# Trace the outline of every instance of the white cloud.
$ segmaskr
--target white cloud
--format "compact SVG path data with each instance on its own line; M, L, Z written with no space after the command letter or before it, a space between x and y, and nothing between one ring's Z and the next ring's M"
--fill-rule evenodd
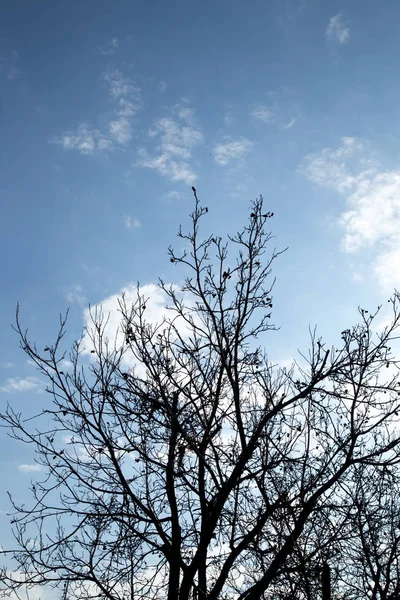
M314 183L345 195L347 200L347 208L340 216L339 223L343 230L342 249L348 254L357 254L362 250L373 249L372 270L385 292L400 284L400 170L383 171L376 160L371 159L364 144L355 138L343 138L340 146L336 150L325 148L319 153L306 156L300 171Z
M377 163L365 157L366 148L361 141L353 137L342 137L341 144L338 149L325 148L317 153L311 154L306 156L300 168L300 172L304 174L309 180L318 185L343 193L348 192L362 180L375 171Z
M105 73L104 78L108 85L111 99L117 102L117 107L116 112L122 116L130 116L143 108L142 89L134 85L130 78L124 76L120 70L114 69Z
M293 127L296 123L296 118L291 118L289 122L283 125L284 130L285 129L289 129Z
M129 121L126 117L120 117L120 118L109 123L110 136L116 141L121 144L127 144L131 140L132 136L131 125Z
M203 135L194 125L194 111L187 107L178 107L176 118L167 117L158 119L149 131L149 137L158 140L158 144L153 154L149 154L144 148L139 149L140 159L136 162L137 166L150 168L174 181L182 181L190 185L194 183L197 177L188 161L192 158L193 149L203 141Z
M15 365L14 363L10 362L4 362L6 363L2 363L4 364L2 365L4 369L10 369L14 367Z
M160 174L167 177L173 181L182 181L189 185L193 184L196 181L197 177L195 173L188 163L181 161L173 160L170 154L166 151L161 154L154 156L150 156L144 149L140 149L139 152L140 159L135 163L139 166L146 167L154 170Z
M132 138L132 125L130 120L143 106L141 89L135 86L131 80L123 75L120 70L116 69L105 72L104 79L108 85L108 91L111 99L114 104L114 111L116 118L112 118L108 124L108 129L105 133L86 123L81 123L75 131L67 131L52 141L62 146L66 150L76 150L82 154L89 155L114 148L115 144L125 147Z
M126 215L124 218L124 222L126 227L129 229L137 228L141 227L141 225L140 221L136 218L129 215Z
M101 47L100 47L99 51L104 55L108 56L109 55L113 55L116 51L119 46L119 40L117 37L113 37Z
M59 365L62 369L67 370L72 369L73 365L73 364L70 360L66 359L62 359L59 364Z
M349 40L350 36L350 32L348 27L344 25L342 15L339 13L330 18L328 25L326 29L326 34L328 38L337 42L343 45Z
M133 116L139 109L139 106L133 102L128 100L124 98L120 98L118 102L118 106L116 110L117 115L121 117L129 117Z
M120 290L120 292L107 297L91 308L92 315L101 310L107 322L104 328L104 338L109 340L111 348L115 342L117 349L124 345L125 339L121 330L122 318L119 302L124 294L126 306L131 307L137 300L137 294L138 290L137 285L133 284ZM159 286L151 283L140 287L140 293L146 300L146 307L145 316L146 322L152 325L161 324L165 317L172 317L171 312L166 309L166 305L171 304L170 300ZM132 353L129 351L123 355L122 364L127 368L131 368L135 366L137 374L144 377L146 369L144 365L137 362ZM178 328L182 337L188 336L189 332L187 323L181 319L174 320L174 326ZM82 353L91 356L90 352L93 346L90 336L86 334L83 340L82 347ZM84 322L85 326L89 332L93 329L93 325L90 315L89 309L84 309ZM177 292L178 296L183 297L178 288L174 286ZM186 298L187 303L189 304L190 299ZM93 332L95 339L97 334ZM160 334L163 327L159 331Z
M265 123L270 123L272 122L274 117L273 112L266 107L267 106L260 106L256 107L251 113L251 114L255 119L263 121Z
M82 123L75 132L71 131L67 131L58 138L53 139L55 143L62 145L65 150L76 150L83 154L90 155L102 150L109 149L112 145L111 141L104 136L99 130L90 127L88 124Z
M4 386L0 387L0 391L8 393L16 393L36 390L38 392L43 391L44 387L43 382L39 379L33 376L24 378L20 377L12 378L8 378Z
M104 74L104 79L109 85L109 93L113 99L117 100L123 97L129 96L134 93L135 89L132 83L129 78L125 77L120 70L116 69L108 71Z
M119 293L107 297L99 302L91 308L92 313L101 308L103 314L110 317L104 330L105 337L112 341L117 338L122 345L124 338L123 334L120 330L122 319L119 304L120 299L125 295L126 303L128 307L136 302L138 289L136 284L133 284L121 289ZM160 321L166 312L165 307L167 299L165 295L157 285L153 284L148 284L140 287L140 294L144 296L147 300L146 305L146 318L149 322L154 323ZM89 308L84 308L84 318L85 326L90 328L91 321ZM85 353L90 352L91 346L90 340L86 337L83 344L86 348Z
M43 466L36 463L32 464L19 464L17 469L25 473L38 472L42 470Z
M66 298L67 302L75 304L82 305L86 303L86 299L83 293L83 288L79 285L75 285L70 288L66 294Z
M400 282L400 241L399 236L394 244L392 248L379 254L373 265L374 274L378 279L384 291L391 293L394 287L399 288ZM400 227L400 219L396 222Z
M178 113L180 118L188 124L188 125L193 126L195 123L194 115L194 111L192 108L186 107L180 107Z
M115 113L119 119L109 121L109 130L112 138L120 144L126 144L132 138L130 118L137 114L143 107L142 91L139 87L135 86L131 79L123 75L119 69L108 70L103 76L108 85L109 94L113 102L116 102Z
M182 194L179 192L175 190L170 190L166 195L169 201L174 201L181 200L182 198Z
M364 247L376 245L379 241L386 244L390 241L400 241L400 172L379 172L358 182L349 198L350 209L342 215L341 222L347 232L343 242L344 248L347 252L356 252Z
M12 592L6 597L12 600L54 600L55 594L54 588L49 585L44 585L40 586L36 585L34 586L25 586L18 592ZM18 577L22 582L26 579L21 571L9 571L10 573L12 572L14 578ZM61 586L57 594L60 598L61 590ZM2 549L0 546L0 550Z
M243 138L239 139L239 140L232 142L221 143L215 146L213 150L214 159L219 165L224 166L233 160L241 159L248 153L252 150L254 144L250 140Z
M171 153L179 156L183 154L186 156L194 146L202 141L203 137L200 131L189 125L184 125L171 118L161 118L156 122L154 128L148 133L152 137L159 136L163 147L168 149ZM180 111L179 118L187 122L188 114L185 109ZM192 119L193 114L192 110L190 114Z
M167 88L167 82L163 80L158 83L158 88L160 91L161 92L165 92L165 91Z

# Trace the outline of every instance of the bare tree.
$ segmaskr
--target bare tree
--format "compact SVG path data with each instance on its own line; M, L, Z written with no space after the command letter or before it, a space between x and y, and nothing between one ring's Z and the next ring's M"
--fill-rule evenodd
M159 282L170 303L167 315L158 325L146 321L146 299L139 292L133 306L120 299L121 325L126 340L122 346L105 338L107 315L92 309L92 324L70 351L71 371L62 371L65 317L55 343L40 353L23 329L17 312L17 327L22 347L47 380L53 404L36 416L36 427L9 406L1 418L14 437L30 443L47 476L32 484L33 503L28 507L13 502L16 549L7 551L16 562L16 572L4 568L1 585L7 594L24 586L69 583L69 596L78 598L198 600L270 600L278 598L309 598L314 589L322 594L319 569L334 551L333 540L343 529L343 518L334 510L344 496L343 485L357 467L396 466L400 460L400 438L394 424L399 408L397 363L389 347L399 328L399 294L392 297L393 321L379 335L374 332L375 315L360 308L360 323L343 332L341 348L328 347L312 332L310 353L290 369L274 367L257 338L270 345L273 281L270 267L280 252L267 253L272 236L264 228L273 213L264 211L262 198L253 202L248 224L225 242L218 236L202 238L198 229L208 210L200 205L194 188L195 203L190 233L178 232L187 249L181 256L169 249L170 260L186 270L186 279L180 288ZM83 347L90 338L92 364L84 366ZM125 367L128 355L133 367Z
M375 469L368 465L359 465L353 472L348 486L351 508L348 520L348 532L347 543L342 547L340 561L347 567L342 569L341 579L347 591L347 598L357 600L368 598L375 600L397 600L400 596L400 480L398 470L383 465Z

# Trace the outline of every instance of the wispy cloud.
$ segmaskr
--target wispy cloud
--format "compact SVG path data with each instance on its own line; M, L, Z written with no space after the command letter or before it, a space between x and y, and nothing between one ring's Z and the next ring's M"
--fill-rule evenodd
M289 122L283 125L284 130L285 129L289 129L293 127L296 123L297 121L295 117L291 118Z
M19 57L17 52L14 50L10 53L0 57L0 70L8 80L12 80L19 76L21 72L20 68L18 67L18 63Z
M20 70L17 65L18 61L18 56L17 52L14 51L12 54L11 64L7 70L6 73L6 77L10 80L14 79L20 75Z
M194 110L188 106L184 106L180 107L181 106L177 105L177 109L179 117L182 121L183 120L187 125L195 127L195 119Z
M342 15L339 13L330 18L328 25L326 29L326 34L329 39L337 42L342 45L346 43L350 37L350 31L348 27L344 24Z
M100 53L106 56L115 54L115 53L119 46L119 40L117 37L113 37L102 46L99 49Z
M123 75L123 73L118 69L108 70L103 76L109 87L109 93L112 99L117 102L116 113L121 116L132 116L142 109L143 105L142 94L142 89L134 85L131 79Z
M236 118L232 111L227 111L224 116L223 118L224 124L228 127L229 127L235 123L237 119Z
M192 157L193 149L203 141L203 135L195 125L194 111L186 106L174 108L174 118L170 117L161 118L156 121L147 134L158 142L154 152L150 153L144 148L139 149L139 159L135 165L153 169L157 172L173 181L183 181L189 185L195 182L197 176L189 162Z
M82 154L91 155L99 151L102 151L111 148L112 144L111 140L102 134L99 130L92 128L87 123L81 123L75 132L71 131L64 132L59 138L55 138L54 142L61 145L66 150L77 150Z
M15 365L14 363L10 362L4 362L6 363L2 363L4 364L2 365L4 369L10 369L14 367Z
M82 287L80 285L76 284L77 285L72 286L67 292L65 297L67 301L68 302L72 304L77 304L82 306L86 303L86 299L84 295Z
M167 88L167 82L163 80L158 83L158 88L160 92L165 92Z
M365 146L361 141L353 137L342 137L340 146L336 149L326 148L317 153L307 155L299 169L309 180L318 185L343 193L348 192L358 183L376 169L376 162L367 157Z
M250 140L244 138L238 139L240 140L230 142L222 143L218 144L214 147L213 152L214 159L216 163L222 166L228 165L231 161L236 160L243 159L245 155L249 153L252 149L254 145Z
M124 217L124 221L126 228L131 229L139 228L142 226L141 225L140 221L136 218L129 215L127 215Z
M166 194L166 198L170 201L169 202L181 200L182 198L182 194L179 192L175 190L171 190Z
M347 253L356 255L362 250L373 249L372 269L383 289L388 291L395 286L400 284L400 170L385 171L377 161L373 159L365 144L356 138L343 138L339 147L335 149L325 148L319 153L307 156L300 169L313 183L340 193L346 196L347 206L340 216L339 223L343 230L342 249Z
M43 382L39 379L35 377L28 377L24 378L18 377L16 378L10 378L6 380L6 384L4 386L0 387L0 391L8 393L16 393L30 391L43 391L44 387Z
M110 137L120 144L126 144L131 140L132 136L132 129L131 124L127 118L123 116L116 120L111 121L109 124Z
M59 364L64 370L68 370L72 369L73 365L73 364L70 360L66 359L62 359Z
M265 123L271 123L274 119L274 114L268 107L261 105L259 106L258 106L252 110L251 115L256 119L261 121Z
M193 184L196 180L197 176L191 166L187 162L176 160L167 152L163 152L155 156L150 156L144 149L140 149L138 153L140 157L136 164L138 166L146 167L154 170L163 176L167 177L173 181L181 181L189 185Z
M132 140L132 119L143 106L141 89L133 84L130 78L124 76L119 69L108 70L104 75L104 79L108 86L108 92L111 100L114 104L114 117L109 121L107 131L102 131L86 123L80 124L75 131L70 130L53 139L54 143L61 145L65 150L76 150L82 154L91 155L103 151L112 149L116 146L121 147L125 146Z
M42 465L40 465L36 463L32 464L19 464L18 466L18 470L25 473L29 473L42 471L43 469Z

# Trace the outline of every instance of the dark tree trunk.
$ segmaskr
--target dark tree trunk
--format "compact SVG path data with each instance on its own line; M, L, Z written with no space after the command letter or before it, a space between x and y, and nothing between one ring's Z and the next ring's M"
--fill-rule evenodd
M323 562L322 573L322 600L331 600L331 581L330 568L327 562Z

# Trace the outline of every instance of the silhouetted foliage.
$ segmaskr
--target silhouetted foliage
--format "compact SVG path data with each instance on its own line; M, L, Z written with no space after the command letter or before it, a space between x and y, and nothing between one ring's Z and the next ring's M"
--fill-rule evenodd
M264 211L262 198L252 203L248 224L226 242L215 236L202 238L198 228L207 211L196 198L190 233L178 233L187 250L180 256L170 247L169 260L187 270L182 287L160 284L169 302L168 314L158 325L146 321L146 299L139 292L132 306L122 297L120 305L124 344L113 343L104 336L107 318L101 310L91 311L92 324L70 351L71 370L61 366L65 355L61 349L67 319L62 319L58 339L41 354L16 319L22 347L48 381L53 404L38 415L36 427L9 407L1 417L13 436L30 444L46 475L31 486L33 501L29 507L13 502L16 549L8 551L18 564L15 573L4 568L1 585L7 593L37 584L68 584L69 596L78 598L198 600L259 600L329 598L331 581L333 599L393 598L398 585L397 490L394 498L390 486L400 459L400 437L395 425L400 408L398 365L389 346L399 327L399 294L392 297L393 321L379 334L374 331L376 314L360 309L360 323L342 332L341 347L328 347L312 333L309 355L290 368L275 367L268 359L267 349L273 355L271 265L280 252L267 252L272 237L264 228L274 213ZM380 570L375 585L381 588L390 579L386 595L376 595L370 584L374 569ZM385 555L376 541L385 518ZM88 367L81 353L89 338L91 342ZM268 349L256 345L259 336Z

